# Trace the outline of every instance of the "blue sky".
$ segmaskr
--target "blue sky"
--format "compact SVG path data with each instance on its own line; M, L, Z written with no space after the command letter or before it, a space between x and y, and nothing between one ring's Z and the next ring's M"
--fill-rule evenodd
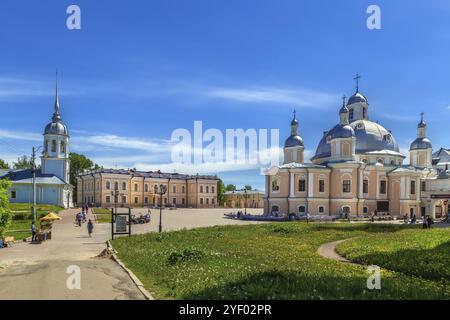
M448 78L450 74L450 3L443 1L385 1L241 0L79 1L45 1L3 0L0 5L0 106L2 114L0 129L0 157L10 162L42 143L41 134L52 113L55 69L59 68L62 116L71 131L72 151L83 153L106 167L135 167L146 170L161 168L166 171L216 173L226 182L263 188L263 179L258 168L208 164L193 168L176 167L171 163L169 140L174 129L181 128L192 130L195 119L203 121L204 128L280 129L280 146L289 134L289 124L295 107L300 123L300 133L305 142L307 155L312 156L322 134L336 123L342 95L354 93L354 73L362 74L360 89L370 101L369 116L392 131L403 152L415 137L420 112L425 112L429 136L435 149L449 146L450 92ZM66 8L71 4L80 5L82 15L82 30L69 31L66 27ZM382 30L370 30L366 28L367 6L375 3L381 7Z

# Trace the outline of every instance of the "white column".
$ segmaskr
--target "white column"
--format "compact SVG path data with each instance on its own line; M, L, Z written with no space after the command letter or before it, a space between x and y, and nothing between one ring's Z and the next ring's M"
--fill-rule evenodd
M401 177L400 182L400 199L404 199L405 197L405 177Z
M313 173L310 172L308 175L308 197L312 198L314 194L313 191L314 188Z
M290 188L289 197L294 197L295 185L294 177L294 173L292 172L290 172Z

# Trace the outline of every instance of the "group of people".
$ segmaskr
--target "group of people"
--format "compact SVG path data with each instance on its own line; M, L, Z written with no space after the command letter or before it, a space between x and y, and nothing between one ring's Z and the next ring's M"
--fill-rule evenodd
M77 213L76 216L76 223L80 228L82 225L82 223L86 223L87 219L87 215L89 211L89 205L86 204L85 206L82 206L82 211ZM87 223L87 226L89 237L92 237L92 235L94 227L93 223L91 219L89 219Z

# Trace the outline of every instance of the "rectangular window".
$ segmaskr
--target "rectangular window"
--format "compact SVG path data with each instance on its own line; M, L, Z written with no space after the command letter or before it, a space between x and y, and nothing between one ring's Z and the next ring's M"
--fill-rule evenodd
M206 203L208 206L209 202L209 198L206 198Z
M172 202L175 206L177 202L176 203L176 198L174 198L173 197Z
M380 181L380 194L386 194L386 181L382 180L384 181Z
M137 204L138 204L138 197L135 197L134 199L134 203Z
M299 182L299 189L298 187L299 192L305 192L306 190L306 180L304 179L300 179Z
M215 199L213 197L212 202L213 206L215 203Z
M215 187L213 185L211 191L213 193L215 193Z
M182 205L186 204L185 203L185 199L183 197L182 199Z
M138 192L138 184L134 184L134 191L137 192Z
M421 191L426 191L426 183L427 182L423 181L421 183Z
M369 187L368 180L364 179L366 180L363 180L363 193L365 194L369 193Z
M173 188L173 193L176 193L176 185L174 185Z
M106 196L106 203L108 203L109 204L111 200L110 196Z
M185 193L185 186L182 186L182 193Z
M127 202L126 197L127 196L122 196L122 203L126 203Z
M147 192L148 192L148 184L145 184L144 187L144 191Z
M415 180L411 180L410 183L410 191L411 195L415 195L416 193L416 182Z
M52 140L51 151L52 152L56 152L57 143L56 140Z
M202 206L203 202L203 198L200 198L200 203Z
M325 181L323 180L319 180L319 192L321 192L321 193L325 192Z
M351 181L349 180L344 180L343 183L343 192L346 193L350 193L351 191Z
M145 197L144 200L145 204L148 204L148 197Z
M203 193L203 186L200 186L200 193Z
M122 190L126 190L126 182L122 182Z
M11 191L11 199L16 199L17 196L16 191Z

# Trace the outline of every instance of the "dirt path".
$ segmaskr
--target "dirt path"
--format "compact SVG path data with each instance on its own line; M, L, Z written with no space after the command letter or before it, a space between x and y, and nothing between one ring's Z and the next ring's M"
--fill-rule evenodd
M74 225L74 218L77 210L64 210L60 215L63 219L54 224L52 235L52 240L41 244L19 243L13 247L0 250L0 296L4 299L43 299L47 300L60 299L83 299L92 300L115 299L144 299L144 297L125 271L111 259L95 258L106 246L105 242L109 237L109 225L96 224L94 228L94 234L92 238L88 237L86 223L81 228ZM73 265L78 266L81 272L81 290L68 290L66 283L69 276L66 272L68 267ZM87 218L94 219L91 215Z
M332 242L323 244L318 248L317 253L321 256L325 258L329 259L346 263L355 264L349 260L339 255L336 251L336 246L342 243L351 239L351 238L347 239Z

